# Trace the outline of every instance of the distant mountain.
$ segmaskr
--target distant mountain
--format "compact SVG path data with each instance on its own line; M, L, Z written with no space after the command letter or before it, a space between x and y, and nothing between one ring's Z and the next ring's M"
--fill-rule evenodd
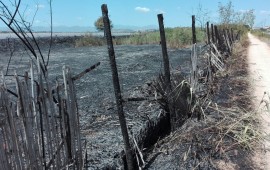
M112 29L121 29L119 30L123 29L127 29L135 31L142 31L149 30L158 29L158 26L153 25L143 26L138 26L124 25L114 25L114 28Z
M75 26L56 26L54 27L53 28L53 32L93 32L97 30L93 27L89 27ZM33 31L36 32L50 32L50 28L48 27L33 27Z
M73 26L57 26L53 27L53 32L94 32L97 30L93 27L89 27ZM50 32L50 27L40 26L36 26L32 27L33 32ZM0 32L10 32L10 30L8 28L4 27L0 27Z
M144 26L139 26L121 25L114 25L113 29L111 30L114 32L127 32L144 31L158 29L158 27L154 25ZM96 32L98 31L94 28L96 27L75 26L54 26L53 28L53 32ZM50 27L36 26L34 27L32 27L33 32L50 32ZM5 27L0 27L0 32L7 32L11 31L7 28Z

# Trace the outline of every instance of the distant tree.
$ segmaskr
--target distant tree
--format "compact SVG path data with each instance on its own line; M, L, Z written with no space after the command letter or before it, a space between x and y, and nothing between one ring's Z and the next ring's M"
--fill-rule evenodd
M220 2L219 1L219 6L218 8L220 23L226 26L229 26L227 25L232 24L235 18L235 13L233 7L234 9L232 2L233 1L229 1L226 5L224 5Z
M100 17L96 20L94 24L97 30L99 31L103 31L104 29L103 17L102 16ZM110 25L112 29L113 27L113 25L110 19Z
M229 1L226 5L224 5L221 3L219 3L219 8L218 8L220 23L226 27L232 24L240 25L250 27L248 28L252 28L254 24L255 18L254 9L243 11L236 12L234 9L232 2L233 1Z
M200 24L201 28L202 31L205 25L206 21L209 21L210 17L209 18L210 11L204 8L203 7L201 3L200 2L197 8L196 19Z
M253 27L255 20L255 18L254 9L250 10L249 10L245 12L242 14L242 18L244 23L244 25L248 25L250 28L254 28Z

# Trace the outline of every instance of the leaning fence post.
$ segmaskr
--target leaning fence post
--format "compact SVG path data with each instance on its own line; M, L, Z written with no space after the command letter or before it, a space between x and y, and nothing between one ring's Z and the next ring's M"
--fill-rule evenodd
M119 80L117 67L115 58L115 54L113 44L111 32L110 21L109 21L107 5L105 4L101 5L103 19L104 27L104 33L106 37L107 41L108 52L110 60L110 62L112 73L113 83L115 94L116 101L118 112L119 120L123 137L125 148L126 158L128 169L129 170L135 169L134 168L133 156L132 152L131 147L129 140L128 132L127 128L126 121L123 109L123 102L121 93Z
M193 39L193 44L197 43L196 42L196 31L195 27L196 29L195 24L195 15L192 15L192 34L193 38L192 41Z

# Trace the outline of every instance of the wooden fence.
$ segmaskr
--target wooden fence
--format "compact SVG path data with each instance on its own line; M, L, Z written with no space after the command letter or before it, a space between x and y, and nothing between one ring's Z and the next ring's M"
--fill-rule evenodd
M161 126L170 126L169 131L172 131L181 126L192 114L194 107L192 106L192 98L190 103L185 103L186 106L180 105L178 101L189 100L185 97L180 100L181 96L173 94L177 91L183 91L183 89L177 89L178 87L191 89L188 92L194 99L203 97L207 95L211 89L214 76L217 71L222 71L225 69L224 65L225 57L231 55L233 44L239 36L235 35L233 30L220 30L216 25L211 25L211 32L209 28L209 23L206 24L207 43L200 52L196 40L195 16L192 16L192 24L193 44L191 48L191 68L189 82L187 86L179 85L183 82L178 82L179 84L172 86L173 82L170 77L171 77L170 67L168 53L167 54L166 38L163 21L163 15L159 13L158 18L161 42L160 40L163 57L164 71L160 79L159 91L165 102L166 107L169 114L161 116L155 120L147 122L146 129L141 130L137 137L137 142L134 138L133 146L130 146L130 142L128 136L126 122L122 121L125 117L123 110L121 91L119 87L119 82L117 69L115 61L115 57L113 44L111 36L107 5L103 4L102 7L105 35L106 39L107 39L108 53L111 63L112 69L113 79L120 123L125 145L125 153L122 157L126 163L127 169L132 169L136 167L135 169L145 167L144 157L141 151L147 145L155 143L160 137L164 136L164 131L161 130ZM207 58L207 65L203 68L198 68L198 62L203 55ZM198 119L200 119L202 115L198 114ZM168 131L168 127L164 127L165 131ZM180 108L182 107L188 108L189 109ZM130 152L132 149L133 153Z
M43 77L40 72L36 76L31 66L29 77L27 72L22 80L17 74L14 77L16 85L17 96L15 97L8 93L4 78L0 88L0 169L63 169L71 167L78 169L83 169L83 156L79 124L79 117L76 98L76 93L69 68L63 68L63 82L57 82L55 86L49 82L47 77Z

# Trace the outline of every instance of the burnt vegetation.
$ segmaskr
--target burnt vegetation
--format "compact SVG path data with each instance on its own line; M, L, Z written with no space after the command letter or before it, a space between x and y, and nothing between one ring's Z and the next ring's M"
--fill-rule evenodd
M171 70L167 48L166 33L163 22L163 14L158 14L159 28L159 40L162 48L163 64L163 69L158 77L153 81L148 82L146 87L142 89L139 96L123 96L119 82L118 72L115 58L114 45L111 29L112 25L108 15L107 5L102 5L102 17L97 20L99 29L104 31L106 41L101 38L97 45L107 44L108 52L113 80L116 108L119 124L121 128L124 150L112 156L113 162L101 166L96 166L93 158L89 157L89 151L87 147L87 141L81 133L80 118L76 93L76 87L74 82L99 66L100 62L84 69L79 74L73 75L69 67L63 66L62 78L53 83L49 73L50 54L55 40L52 36L47 40L49 44L47 53L44 54L40 47L42 43L35 37L31 28L31 23L26 22L20 12L20 0L14 3L14 10L9 9L6 4L0 1L2 13L0 19L19 39L25 49L29 50L30 66L29 71L21 75L15 74L11 76L9 72L9 64L13 56L13 50L17 48L17 40L6 40L10 51L10 57L6 70L2 75L2 83L0 89L0 169L61 169L65 168L82 169L91 167L109 169L123 168L121 169L157 169L162 168L175 169L217 169L222 161L226 159L230 160L232 155L237 156L241 149L251 150L255 144L259 143L261 136L260 132L256 129L256 118L250 113L243 111L237 107L230 105L230 108L226 108L226 104L219 106L215 98L217 92L222 93L220 82L226 82L226 76L220 75L229 74L228 67L235 68L234 61L241 52L236 53L235 51L247 31L246 23L239 22L231 19L234 13L231 2L224 7L221 3L219 9L222 21L220 25L214 25L207 22L204 30L200 29L205 35L205 44L199 45L196 36L196 17L192 15L192 23L191 34L187 40L191 42L190 59L190 73L186 75L179 71ZM158 115L151 117L147 116L139 131L133 132L123 108L133 102L154 104L155 107L161 108ZM247 23L252 27L253 11L249 11L246 15L236 16L245 18ZM243 102L246 98L232 100L242 107L249 105L250 101ZM237 86L244 81L239 82L231 77L231 84L237 90L242 90ZM59 43L75 43L74 39L58 39ZM6 80L10 76L15 86L8 86ZM247 72L243 69L231 75L239 76ZM205 18L199 17L201 28ZM248 92L248 84L245 89L242 93ZM243 167L249 165L243 163ZM242 69L246 65L241 65Z

